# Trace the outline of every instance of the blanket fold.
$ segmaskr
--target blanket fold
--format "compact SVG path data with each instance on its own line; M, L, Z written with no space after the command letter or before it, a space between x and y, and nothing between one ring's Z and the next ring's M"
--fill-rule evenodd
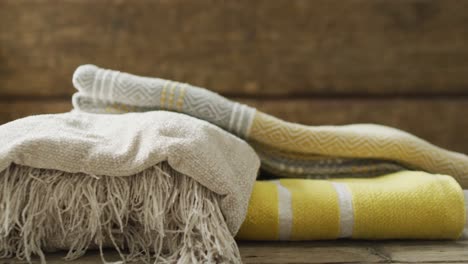
M385 175L371 179L345 179L323 180L285 179L273 181L257 181L254 187L247 216L237 236L240 240L317 240L342 238L365 239L457 239L461 236L466 222L465 199L463 191L451 176L435 175L414 171L402 171L397 173Z
M238 250L233 238L245 217L251 192L259 167L259 159L251 147L240 139L207 122L173 112L158 111L137 114L133 113L121 115L99 115L83 113L69 113L28 117L0 126L0 256L16 256L30 261L33 255L39 255L45 263L44 250L69 249L68 259L72 259L80 256L90 248L111 246L122 252L122 259L134 260L141 257L167 261L196 262L220 262L236 263L240 262Z
M258 171L259 159L248 144L211 124L178 113L159 111L140 114L133 113L122 115L97 115L82 113L67 113L63 114L35 116L22 119L3 125L0 130L0 171L4 170L12 163L38 168L53 169L73 173L81 172L92 175L123 176L132 175L166 160L172 168L191 177L213 191L224 196L223 202L228 223L232 233L236 233L243 219L252 187Z
M78 91L73 98L73 104L76 111L103 113L137 112L162 109L184 113L210 122L250 142L257 151L270 154L261 156L263 168L280 177L291 177L291 164L287 161L276 161L282 159L274 154L280 152L293 155L320 156L325 160L339 158L358 159L371 159L384 165L389 162L395 162L402 168L419 170L453 176L464 187L468 187L468 159L466 155L445 150L403 131L385 126L369 124L361 124L341 126L305 126L284 121L245 105L231 101L217 94L202 88L162 79L145 77L103 69L93 65L84 65L77 68L73 77L73 84ZM308 168L309 164L305 163L300 166L295 165L294 175L298 177L314 176ZM352 165L347 172L340 171L340 175L353 176ZM271 157L267 162L263 157Z

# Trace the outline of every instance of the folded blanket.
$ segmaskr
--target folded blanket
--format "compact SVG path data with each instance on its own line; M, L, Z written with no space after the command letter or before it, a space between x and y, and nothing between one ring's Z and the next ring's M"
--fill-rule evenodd
M348 177L358 177L364 170L374 177L383 171L390 172L405 169L413 169L453 176L464 187L468 187L468 157L463 154L447 151L403 131L379 125L367 124L340 126L318 126L314 127L286 122L242 104L236 103L205 89L189 85L157 78L142 77L110 70L104 70L92 65L84 65L77 69L73 78L74 86L80 91L72 97L75 110L98 113L116 113L162 109L180 112L208 121L250 142L258 153L267 153L262 156L262 168L278 176L313 177L319 175L334 176L336 171L333 161L345 157L350 166L342 168L337 175ZM308 161L310 157L319 157L323 161L316 166ZM297 162L298 155L305 158ZM370 167L364 164L371 159Z
M240 263L239 253L233 238L245 217L251 192L259 166L259 160L252 148L242 140L207 122L176 113L159 111L135 114L115 115L100 115L80 113L35 116L19 120L0 126L0 257L16 256L30 261L33 255L39 255L45 263L44 250L69 249L67 259L74 259L84 254L88 248L102 248L110 246L117 249L125 260L155 257L160 261L187 263Z
M275 181L258 181L254 186L247 216L237 236L238 239L251 240L311 240L344 238L363 239L458 239L463 232L465 223L465 198L462 190L452 177L413 171L402 171L370 179L309 180L297 179L283 179Z

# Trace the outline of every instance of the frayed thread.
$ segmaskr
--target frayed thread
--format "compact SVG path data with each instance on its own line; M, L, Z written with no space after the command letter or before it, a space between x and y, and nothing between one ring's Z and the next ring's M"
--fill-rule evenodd
M68 250L65 260L74 260L85 254L88 249L100 249L103 263L107 263L102 249L111 247L117 250L123 262L139 261L146 263L240 263L241 259L238 248L226 224L219 205L220 196L212 192L189 177L175 171L166 163L162 163L136 174L123 177L97 176L80 173L68 173L63 171L33 168L14 164L0 173L0 258L16 257L31 263L33 256L38 256L42 263L46 263L46 252L58 250Z

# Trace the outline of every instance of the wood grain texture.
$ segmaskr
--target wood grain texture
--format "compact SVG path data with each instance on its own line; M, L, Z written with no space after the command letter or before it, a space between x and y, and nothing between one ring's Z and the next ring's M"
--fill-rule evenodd
M73 108L70 101L60 100L31 101L27 100L28 101L0 101L0 125L17 119L32 115L45 114L49 114L67 112Z
M412 133L439 146L463 153L468 153L468 118L466 118L466 110L468 110L468 99L453 100L449 99L429 100L407 99L384 100L368 99L340 99L320 100L306 99L284 100L270 100L240 99L240 101L283 119L308 125L341 125L355 123L377 123L396 127ZM69 111L72 107L68 100L53 100L33 101L0 101L0 124L22 117L33 114L48 113L55 113Z
M327 242L246 242L240 243L241 254L245 263L357 263L424 263L441 262L445 263L458 262L464 262L468 261L468 253L467 255L468 243L465 241L450 242L430 241L382 241L378 242L360 241L329 241Z
M313 263L464 263L468 262L468 243L465 241L392 241L380 242L358 241L330 241L326 242L240 242L239 247L244 264ZM67 263L100 264L102 263L98 252L88 252L83 258ZM47 257L47 263L52 264L64 263L62 259L64 252L49 254ZM105 256L107 261L115 261L119 259L118 254L112 251L106 251ZM11 259L7 260L0 260L0 264L25 264L28 262ZM38 263L37 259L33 264Z
M0 96L67 96L71 94L71 74L79 64L90 63L142 75L157 76L187 82L230 95L340 95L347 94L376 95L415 94L438 95L468 95L468 1L447 0L441 1L403 0L387 1L383 0L317 1L292 0L264 1L233 1L191 0L158 1L84 0L66 1L2 0L0 4Z

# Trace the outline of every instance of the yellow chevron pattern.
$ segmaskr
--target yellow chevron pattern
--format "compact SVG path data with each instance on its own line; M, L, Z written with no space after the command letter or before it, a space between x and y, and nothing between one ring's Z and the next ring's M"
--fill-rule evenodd
M311 127L287 122L261 112L257 111L252 124L248 140L256 144L256 148L275 148L287 152L338 157L363 158L373 158L397 161L404 164L434 173L446 174L455 177L464 188L468 187L468 159L466 155L445 150L435 146L415 136L397 129L376 125L367 124L342 126L319 126Z

